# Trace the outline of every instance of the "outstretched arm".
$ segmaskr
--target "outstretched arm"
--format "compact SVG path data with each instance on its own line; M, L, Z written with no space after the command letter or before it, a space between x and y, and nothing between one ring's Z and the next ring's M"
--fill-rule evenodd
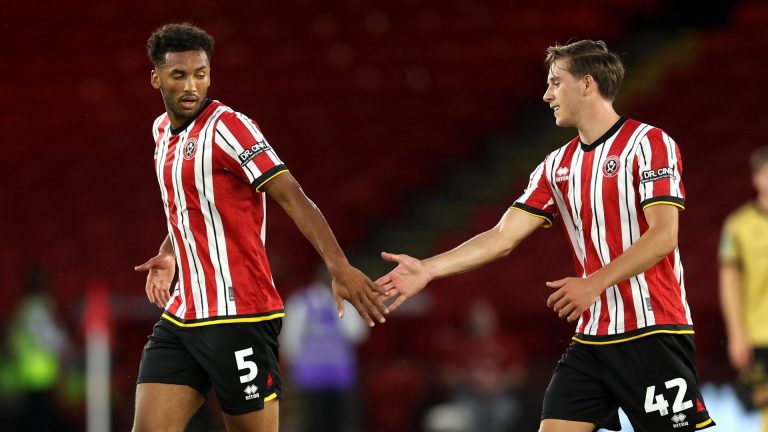
M557 290L547 299L547 306L553 309L560 317L572 322L578 319L582 312L592 305L597 297L607 288L645 271L657 263L675 249L677 245L678 221L679 208L671 205L660 204L647 207L644 212L649 228L635 243L614 260L586 278L571 277L552 282L547 282L547 286Z
M383 290L357 269L351 266L336 240L327 222L319 210L305 194L293 176L288 171L268 181L262 188L271 198L278 202L291 218L307 240L312 244L322 258L332 278L332 289L340 317L344 314L344 299L350 302L357 310L360 315L370 326L375 325L372 317L381 323L385 321L383 314L389 312L379 295Z
M145 271L148 272L145 290L150 303L154 304L160 308L163 308L170 298L170 288L175 272L175 259L173 247L169 236L167 236L163 242L157 255L141 265L135 267L134 270L141 272Z
M407 255L382 253L382 259L398 263L397 267L376 282L388 291L395 289L399 295L388 309L394 310L411 297L418 293L432 280L468 271L508 255L520 242L544 223L545 219L534 216L510 207L495 227L478 235L449 251L424 260L419 260Z

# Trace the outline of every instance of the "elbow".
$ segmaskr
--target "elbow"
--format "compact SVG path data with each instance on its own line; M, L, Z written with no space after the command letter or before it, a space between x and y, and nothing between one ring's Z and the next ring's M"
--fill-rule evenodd
M671 253L677 248L678 244L678 234L677 229L668 229L663 232L661 236L659 236L658 247L660 257L666 256Z
M503 245L501 249L497 255L498 258L503 258L509 256L512 251L513 251L520 242L520 240L514 240L504 245Z

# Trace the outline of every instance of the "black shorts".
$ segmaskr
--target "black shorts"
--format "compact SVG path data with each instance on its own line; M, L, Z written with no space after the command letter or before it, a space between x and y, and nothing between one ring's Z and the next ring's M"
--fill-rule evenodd
M253 323L241 323L219 324L195 327L180 327L163 319L156 323L143 351L137 383L154 383L177 384L190 386L206 396L212 383L222 409L226 414L237 415L263 409L265 401L282 398L278 351L278 337L282 324L282 318Z
M692 335L659 334L642 337L628 342L602 345L595 345L573 342L558 363L544 397L542 419L555 419L590 422L609 430L620 430L618 407L623 408L636 432L691 431L707 428L715 424L707 411L700 393L698 376L695 367L695 347Z

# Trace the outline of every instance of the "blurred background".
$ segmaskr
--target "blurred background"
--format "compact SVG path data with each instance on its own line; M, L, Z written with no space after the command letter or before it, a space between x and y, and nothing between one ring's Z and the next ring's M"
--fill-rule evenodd
M628 76L616 102L619 113L663 128L678 142L683 156L688 205L681 217L680 242L698 346L698 364L710 411L725 432L730 418L745 432L752 423L729 390L735 375L728 364L717 292L717 245L723 217L752 196L747 157L768 135L762 82L768 53L768 3L761 1L590 0L586 1L359 0L205 1L64 2L3 0L0 4L2 46L0 178L0 324L0 420L12 430L86 430L88 411L100 403L111 411L98 430L130 430L135 382L142 346L161 312L145 300L144 276L132 268L155 254L167 230L153 167L152 120L163 111L160 95L149 86L151 66L144 47L150 32L166 22L191 21L216 37L210 96L252 117L330 223L353 264L375 279L392 267L377 258L382 250L423 257L446 249L493 225L526 185L528 174L546 154L576 134L558 129L541 98L545 89L544 51L550 45L580 38L603 39L626 60ZM530 431L537 427L543 393L556 362L570 340L574 327L557 319L544 305L549 292L544 283L573 273L561 227L536 233L508 258L476 271L433 283L428 290L371 332L347 331L351 379L338 384L344 431L460 431L477 412L490 423L481 430ZM269 206L267 247L276 283L285 300L318 282L316 254L280 208ZM283 431L299 431L312 414L310 392L293 376L286 356L286 398L281 406ZM201 410L188 430L223 430L213 397ZM98 365L89 385L85 364ZM99 363L98 351L109 353L110 365ZM102 395L96 401L86 402L89 393Z

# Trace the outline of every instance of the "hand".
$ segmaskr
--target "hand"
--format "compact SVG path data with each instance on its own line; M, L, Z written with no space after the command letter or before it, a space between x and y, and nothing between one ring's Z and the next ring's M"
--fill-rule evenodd
M390 312L384 303L381 294L383 294L383 289L374 283L359 270L351 266L346 266L339 270L335 271L331 273L332 281L331 285L340 319L345 313L344 300L349 301L355 308L363 319L372 327L375 325L374 321L371 316L381 323L386 321L383 315Z
M751 364L753 355L753 350L751 346L744 335L739 335L737 336L730 336L728 339L728 356L731 364L735 369L740 371L746 369Z
M175 256L167 254L159 254L143 264L134 268L135 271L143 272L148 271L147 279L145 289L149 301L162 309L167 303L170 297L170 288L175 272Z
M422 290L433 278L422 261L407 255L382 252L381 256L384 260L398 263L398 266L387 274L378 279L376 283L387 291L384 295L386 299L397 297L395 301L389 306L389 311L394 311L409 298L412 297Z
M598 287L588 278L579 278L569 277L553 282L546 282L546 285L557 290L547 299L547 307L551 308L557 313L560 318L566 318L568 322L576 321L582 313L593 304L602 291L602 288Z

